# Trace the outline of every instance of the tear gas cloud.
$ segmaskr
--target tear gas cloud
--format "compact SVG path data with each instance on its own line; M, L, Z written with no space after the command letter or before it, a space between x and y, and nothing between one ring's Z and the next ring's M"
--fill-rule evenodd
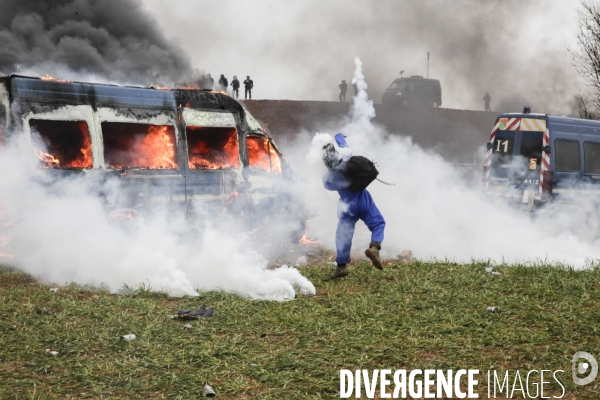
M600 229L589 217L597 211L592 202L582 202L582 198L571 207L559 206L547 207L532 221L521 211L517 211L503 202L484 197L479 184L461 179L460 170L447 163L438 155L425 151L411 143L410 139L387 134L381 127L371 124L370 119L374 114L372 103L364 91L366 84L362 81L361 62L357 59L355 77L362 91L354 98L353 115L339 125L355 155L364 155L377 163L381 179L394 182L397 186L387 186L375 181L368 188L387 223L382 252L386 257L393 257L402 249L411 249L417 257L424 259L450 259L465 263L474 259L513 263L562 263L578 268L595 263L600 259L599 243ZM317 134L313 138L305 163L310 167L296 170L305 171L309 187L305 192L317 216L309 220L310 233L333 248L336 223L337 193L324 190L320 179L325 170L322 159L322 145L335 142L330 134ZM371 239L365 225L359 222L352 250L364 251ZM301 156L292 160L300 163Z
M3 262L11 264L45 281L60 284L70 282L102 286L113 292L119 291L125 285L133 287L143 284L152 289L176 296L197 294L196 290L221 290L256 299L281 300L294 298L296 288L314 294L315 287L295 269L284 267L274 270L267 269L267 259L252 248L240 225L224 216L217 217L218 225L209 220L200 227L190 225L182 215L174 215L160 212L135 226L125 229L109 222L101 199L95 195L98 190L108 192L118 189L118 181L100 183L92 178L66 178L56 182L49 178L46 170L39 169L39 161L33 155L30 148L16 140L10 147L0 149L0 167L3 172L0 182L0 196L1 236L8 242L3 252L8 252L15 258L0 258Z
M118 181L110 181L100 184L92 179L70 178L51 185L45 170L41 170L30 148L17 141L0 154L2 210L11 212L3 227L11 236L11 250L16 257L10 263L48 282L73 282L105 286L112 291L117 291L125 285L147 284L152 289L175 295L195 295L197 290L221 290L257 299L285 300L294 297L296 289L315 293L314 285L293 268L267 269L267 250L254 245L239 224L223 215L195 226L181 216L161 212L126 231L110 223L101 201L94 193L118 189ZM598 226L582 227L585 216L571 212L542 214L534 221L504 204L483 197L479 187L461 179L459 173L438 155L424 151L405 138L388 134L371 122L374 112L372 101L368 99L361 61L356 58L355 81L361 92L355 97L351 115L336 123L347 137L354 154L361 154L377 161L382 179L394 182L397 186L385 186L375 181L369 189L387 221L386 238L383 244L383 256L392 258L398 251L409 248L421 259L449 258L457 261L484 260L532 263L542 262L561 263L581 268L600 258ZM331 134L299 135L286 154L303 178L294 183L293 195L302 199L313 215L309 222L309 234L333 250L337 213L338 194L323 189L321 177L325 170L322 160L322 146L333 141ZM360 222L354 239L354 250L362 251L370 241L367 229ZM291 227L275 222L269 225L275 236L283 236Z
M411 1L407 0L355 1L351 4L343 0L319 1L313 0L280 2L275 0L212 2L198 2L191 0L164 2L145 0L144 5L154 15L160 15L159 23L168 36L178 38L178 43L190 54L191 60L213 74L253 76L256 98L311 100L337 100L339 83L343 79L349 80L354 70L346 61L360 55L369 85L369 97L379 102L386 87L405 69L404 76L427 75L427 52L431 52L429 77L441 79L444 107L483 110L483 94L490 91L492 111L521 111L524 105L530 105L535 113L571 114L571 98L586 85L577 75L570 50L575 49L576 12L580 0L543 1L495 0L431 0ZM198 31L198 19L202 14L202 34L189 34Z

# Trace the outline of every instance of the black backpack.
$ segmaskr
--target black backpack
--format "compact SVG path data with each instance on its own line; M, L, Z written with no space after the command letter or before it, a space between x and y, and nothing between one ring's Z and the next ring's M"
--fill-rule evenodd
M347 162L344 171L345 178L350 182L349 190L358 192L366 189L371 182L376 179L379 173L372 161L362 156L352 156Z

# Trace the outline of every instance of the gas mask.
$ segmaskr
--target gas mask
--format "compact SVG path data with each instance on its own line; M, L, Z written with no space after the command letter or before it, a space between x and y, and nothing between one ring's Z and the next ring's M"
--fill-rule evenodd
M329 143L323 147L323 159L324 163L328 169L333 169L340 165L342 161L342 158L332 143Z

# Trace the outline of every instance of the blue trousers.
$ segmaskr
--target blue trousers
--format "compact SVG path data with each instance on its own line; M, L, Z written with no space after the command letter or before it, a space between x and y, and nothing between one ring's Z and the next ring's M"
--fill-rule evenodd
M340 197L340 201L338 209L338 224L336 232L336 245L337 253L336 262L339 264L346 264L350 262L350 253L352 244L352 240L356 223L359 219L363 221L371 232L371 242L382 243L384 236L385 220L376 206L369 192L366 190L359 192L353 192L346 190L339 191Z

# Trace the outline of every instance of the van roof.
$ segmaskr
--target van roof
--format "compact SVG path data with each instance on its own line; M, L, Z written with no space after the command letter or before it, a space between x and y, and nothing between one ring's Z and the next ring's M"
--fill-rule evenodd
M432 79L424 78L421 76L412 76L409 78L398 78L393 81L393 83L409 82L414 81L420 81L424 83L431 84L435 84L439 85L440 81L437 79Z
M546 114L536 114L532 113L528 114L520 113L503 113L498 116L498 118L528 118L543 119L547 120L549 125L558 128L568 129L570 127L581 127L591 129L592 131L600 133L600 121L561 116L557 116Z
M46 80L34 77L11 75L0 79L7 83L7 88L11 93L12 98L17 98L32 101L46 101L70 104L88 104L92 105L155 108L176 108L180 105L201 109L215 109L244 112L241 104L225 94L199 89L161 89L103 84L52 80Z

